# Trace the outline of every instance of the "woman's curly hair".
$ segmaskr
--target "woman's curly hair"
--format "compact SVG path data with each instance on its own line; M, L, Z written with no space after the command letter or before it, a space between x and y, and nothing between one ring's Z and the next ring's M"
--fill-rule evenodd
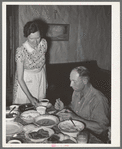
M43 30L42 26L35 21L30 21L26 23L23 30L24 36L24 37L28 37L31 33L35 33L35 32L39 31L41 36L43 36Z

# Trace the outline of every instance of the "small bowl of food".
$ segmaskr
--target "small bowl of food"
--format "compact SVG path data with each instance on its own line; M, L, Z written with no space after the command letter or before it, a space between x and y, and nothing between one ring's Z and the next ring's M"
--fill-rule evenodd
M30 130L25 133L25 137L32 141L33 142L42 142L46 140L54 134L54 133L53 129L45 127L40 127L36 128L32 130Z
M47 99L41 99L39 102L40 107L41 106L43 106L47 107L49 103L49 100Z
M10 110L6 110L6 122L10 122L15 120L15 119L18 115L18 111L14 111L10 112Z
M61 122L58 124L58 127L62 133L68 135L72 137L77 137L77 136L79 133L80 132L84 129L85 126L82 122L75 120L72 121L74 122L75 126L73 124L71 120L65 120Z
M9 106L10 110L15 109L12 111L18 111L19 107L19 105L11 105Z

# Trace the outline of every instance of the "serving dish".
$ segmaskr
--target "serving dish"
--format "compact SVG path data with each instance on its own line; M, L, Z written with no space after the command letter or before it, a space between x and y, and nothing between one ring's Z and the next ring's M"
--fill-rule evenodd
M8 136L12 136L19 133L23 131L23 125L19 123L15 122L10 122L6 123L6 135Z
M42 142L46 140L54 134L54 132L51 128L45 127L39 127L32 130L28 130L30 131L25 132L25 137L31 141L34 142ZM48 133L48 135L46 136L42 136L44 137L38 138L36 139L31 137L30 134L33 133L37 133L41 130Z
M25 112L21 113L20 118L27 123L33 123L34 122L34 118L40 115L36 110L29 110L27 111L23 111Z
M73 137L78 137L76 136L80 133L79 132L83 130L85 126L84 125L82 122L75 120L73 120L74 123L76 127L75 128L71 120L65 120L61 122L58 124L58 127L63 134L66 134Z
M23 104L19 106L19 110L21 113L25 111L31 110L35 110L35 106L30 103L26 103L28 104Z
M51 128L59 123L59 120L57 116L51 115L41 115L37 117L36 117L34 121L35 123L41 126L45 126Z

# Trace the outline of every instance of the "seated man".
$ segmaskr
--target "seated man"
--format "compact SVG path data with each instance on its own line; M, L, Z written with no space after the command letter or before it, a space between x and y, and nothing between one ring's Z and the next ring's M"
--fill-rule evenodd
M73 69L70 74L70 78L71 84L69 85L73 88L74 92L73 92L71 104L69 106L71 110L72 111L61 113L59 113L59 116L63 119L69 119L71 116L72 118L73 119L78 120L84 122L86 126L86 128L99 135L100 134L104 131L107 130L109 123L109 107L107 98L99 91L92 86L90 82L90 78L88 69L82 66L80 66ZM60 110L64 108L64 106L63 102L59 99L55 101L55 108Z

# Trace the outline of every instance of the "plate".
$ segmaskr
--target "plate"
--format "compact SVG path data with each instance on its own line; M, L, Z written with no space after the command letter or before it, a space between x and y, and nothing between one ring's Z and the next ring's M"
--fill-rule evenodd
M45 127L38 127L40 128L36 128L32 130L30 130L25 133L25 137L33 142L42 142L46 140L54 134L54 132L51 128ZM30 138L29 133L36 132L39 130L42 129L46 131L48 131L49 135L50 136L46 138L34 139Z
M71 121L72 120L65 120L61 122L58 124L58 127L62 133L68 135L72 137L78 137L76 136L80 133L79 132L83 130L85 126L82 122L75 120L73 120L73 121L76 126L75 128L73 124Z
M20 117L22 120L28 123L30 123L34 122L34 118L40 115L36 110L30 110L23 112Z
M7 123L6 124L6 135L9 136L16 134L17 134L23 131L23 125L19 124L21 123L13 122L9 122Z
M51 128L57 124L59 123L59 121L58 117L57 117L53 115L41 115L35 118L35 123L41 126L43 126Z

